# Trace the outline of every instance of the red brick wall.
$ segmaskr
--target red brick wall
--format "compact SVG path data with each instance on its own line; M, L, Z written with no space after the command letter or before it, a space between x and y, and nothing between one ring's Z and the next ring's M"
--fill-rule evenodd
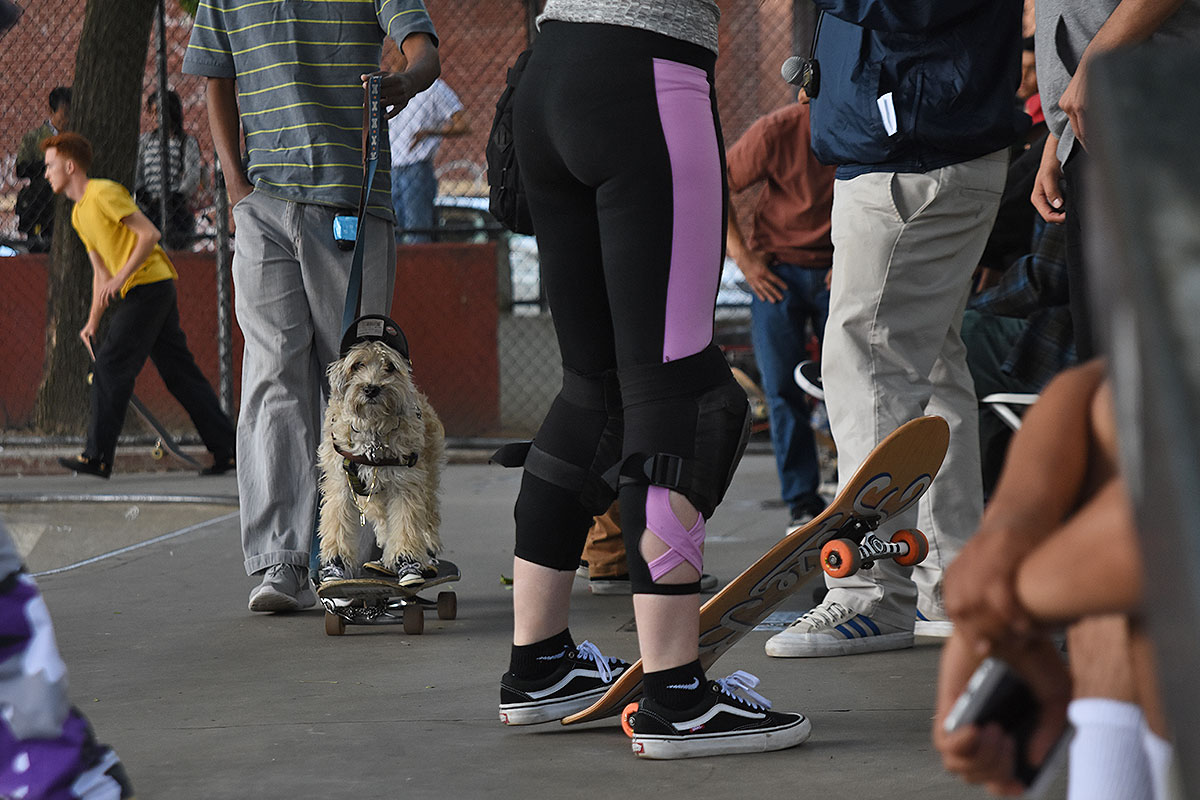
M498 316L496 294L496 254L495 245L433 244L400 248L392 314L409 338L419 387L428 395L451 436L478 436L495 432L499 417ZM22 295L0 291L0 339L5 349L0 376L0 410L5 429L28 428L32 423L34 400L44 361L43 343L46 314L46 255L24 255L0 260L10 285L23 287ZM206 254L174 253L170 254L180 277L177 285L182 322L193 356L215 388L218 376L214 256ZM146 368L139 377L135 391L166 426L193 433L185 412L170 396L154 368ZM234 325L235 406L240 380L243 339ZM81 411L80 434L84 432L85 409Z

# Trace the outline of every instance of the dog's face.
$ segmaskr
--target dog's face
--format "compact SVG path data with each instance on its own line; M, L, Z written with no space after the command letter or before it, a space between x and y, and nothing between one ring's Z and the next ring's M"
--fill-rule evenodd
M377 340L355 344L344 357L332 363L328 371L331 401L339 404L344 411L359 419L402 416L406 407L413 403L415 392L411 377L411 367L399 353Z

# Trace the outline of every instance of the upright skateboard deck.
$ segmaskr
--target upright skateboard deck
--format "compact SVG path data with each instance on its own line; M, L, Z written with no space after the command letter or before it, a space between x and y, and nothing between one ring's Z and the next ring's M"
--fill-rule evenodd
M155 459L160 459L165 451L196 468L201 468L200 464L181 449L172 436L168 434L161 422L155 418L140 399L135 394L131 394L129 404L136 412L156 434L157 440L152 454Z
M386 578L362 578L327 581L318 586L317 594L325 609L325 630L328 635L342 635L347 625L370 625L402 623L407 634L419 634L423 631L425 607L436 607L440 619L455 619L457 615L457 597L453 591L439 592L436 601L421 597L419 593L439 585L459 580L461 576L458 567L452 562L439 559L437 575L416 587L404 587Z
M705 670L794 593L815 573L821 573L821 546L849 530L876 529L881 523L913 506L931 484L945 457L949 439L948 425L941 417L927 416L907 422L877 445L831 504L812 521L790 532L764 555L700 608L700 663ZM642 693L643 668L640 659L613 684L605 695L588 709L562 719L563 724L581 723L615 715Z

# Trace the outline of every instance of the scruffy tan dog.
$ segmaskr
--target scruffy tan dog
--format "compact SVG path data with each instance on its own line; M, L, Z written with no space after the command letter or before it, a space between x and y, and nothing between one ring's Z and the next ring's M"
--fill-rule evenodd
M395 577L401 585L416 586L436 574L436 556L441 550L439 496L440 473L444 463L444 429L432 406L413 383L407 343L398 326L385 316L357 319L343 342L342 356L328 367L330 395L317 457L321 469L320 554L323 565L338 564L350 575L357 574L357 567ZM383 553L380 561L363 564L359 550L359 532L365 520L370 520Z

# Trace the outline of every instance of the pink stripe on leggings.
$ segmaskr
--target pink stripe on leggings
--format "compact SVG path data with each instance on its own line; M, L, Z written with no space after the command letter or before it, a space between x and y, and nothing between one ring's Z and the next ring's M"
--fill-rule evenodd
M710 98L710 88L706 73L698 67L654 58L654 72L658 109L670 160L673 188L673 231L665 313L663 362L694 354L705 348L712 339L713 314L720 273L722 246L722 180L716 131Z

